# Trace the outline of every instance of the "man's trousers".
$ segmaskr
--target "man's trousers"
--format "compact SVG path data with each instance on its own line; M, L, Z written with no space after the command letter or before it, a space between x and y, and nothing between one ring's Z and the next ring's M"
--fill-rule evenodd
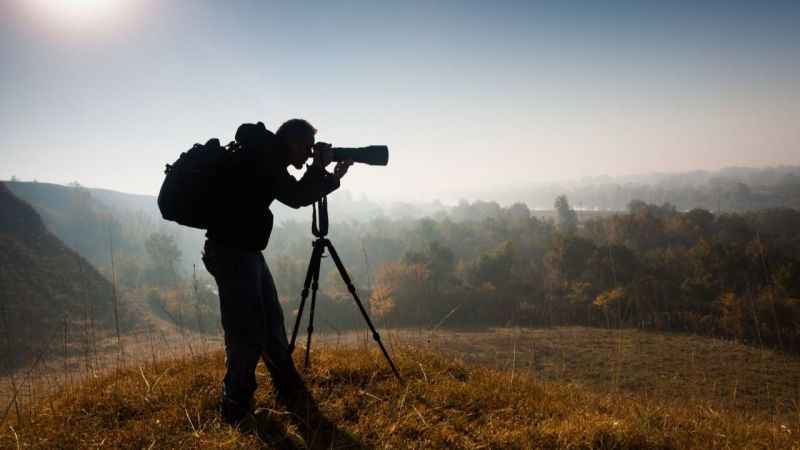
M272 276L261 252L241 250L224 246L212 240L206 240L203 256L203 263L216 280L219 290L221 317L224 334L226 357L226 373L223 384L223 399L248 409L256 387L255 371L259 358L263 359L272 377L272 382L279 394L295 388L302 383L289 354L288 343L282 310Z

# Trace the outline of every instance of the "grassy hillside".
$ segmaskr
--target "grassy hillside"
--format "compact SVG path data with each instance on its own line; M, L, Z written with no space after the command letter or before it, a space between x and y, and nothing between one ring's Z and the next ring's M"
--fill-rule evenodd
M380 355L372 349L324 349L313 353L312 369L306 377L321 414L308 416L288 412L273 399L263 370L258 375L261 386L257 393L255 415L238 430L221 423L214 409L224 365L221 352L192 359L162 361L93 380L41 403L33 417L13 418L0 430L0 448L84 448L101 446L113 448L473 448L798 448L798 422L776 422L758 414L748 415L695 404L677 405L667 399L596 393L574 384L537 380L523 373L471 365L417 348L395 345L392 353L406 382L396 382Z
M39 216L32 207L14 196L0 182L0 210L4 211L0 219L0 318L0 354L3 362L0 370L6 370L34 357L38 353L45 353L54 335L59 336L64 332L65 322L68 329L80 323L82 331L89 328L88 322L99 329L113 327L112 286L87 261L65 245L46 229Z

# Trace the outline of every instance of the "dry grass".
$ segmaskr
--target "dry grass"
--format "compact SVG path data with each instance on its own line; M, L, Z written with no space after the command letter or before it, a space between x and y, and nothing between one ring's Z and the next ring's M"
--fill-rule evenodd
M242 431L222 424L215 409L223 369L222 353L150 363L86 382L77 388L42 402L33 415L6 425L0 436L1 448L255 448L338 448L342 447L413 448L800 448L798 421L779 423L759 415L719 410L700 404L677 405L673 402L616 393L596 393L575 384L538 380L517 370L500 370L465 363L419 347L394 345L394 357L406 381L397 383L380 355L373 350L327 348L313 352L312 370L305 376L321 411L329 421L329 425L305 427L306 421L277 405L270 391L268 378L260 365L255 417Z
M412 343L460 357L465 360L498 369L526 373L540 380L579 384L599 393L631 395L644 399L672 399L682 404L702 404L718 409L733 409L745 413L762 413L779 419L800 420L800 358L773 350L753 347L730 341L689 335L646 332L634 329L612 330L578 327L552 328L510 328L475 331L402 332L397 337L408 343Z

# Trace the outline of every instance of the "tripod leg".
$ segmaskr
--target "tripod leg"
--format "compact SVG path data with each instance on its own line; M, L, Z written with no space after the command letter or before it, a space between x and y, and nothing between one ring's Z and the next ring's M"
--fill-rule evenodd
M311 303L307 333L307 341L304 364L306 371L309 367L311 340L313 332L314 317L316 300L319 284L319 277L321 260L325 247L321 241L317 241L315 245L313 263L312 284Z
M398 371L390 357L382 342L379 334L373 325L364 307L357 294L354 286L332 243L327 238L324 242L339 272L349 291L353 297L360 311L372 333L372 337L378 344L382 352L389 364L396 377L400 380L402 379Z
M307 270L306 276L301 294L301 299L296 320L294 325L290 343L289 346L289 354L293 353L295 346L297 336L307 297L309 292L309 287L311 283L315 258L318 258L317 254L318 252L317 247L319 246L315 245L314 246Z

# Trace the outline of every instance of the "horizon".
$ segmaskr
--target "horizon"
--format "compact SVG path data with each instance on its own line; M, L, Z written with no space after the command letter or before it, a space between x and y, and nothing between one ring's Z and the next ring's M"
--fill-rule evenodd
M770 186L777 181L776 176L800 178L800 166L779 165L758 167L729 166L715 171L697 170L682 172L659 172L612 176L605 175L555 182L536 182L525 185L513 185L476 192L464 192L421 200L383 198L362 192L354 192L345 186L329 195L335 200L340 196L346 197L346 202L366 202L388 210L398 205L408 205L424 209L441 207L447 209L456 208L464 202L468 204L487 203L496 203L504 209L519 203L526 205L532 213L550 211L555 209L547 203L541 203L543 191L551 195L554 202L557 196L563 195L570 199L573 194L579 195L572 207L575 211L621 211L626 208L609 209L598 204L585 204L580 198L593 190L599 192L610 186L626 189L644 188L673 190L689 187L702 189L711 187L715 180L743 183L750 189ZM64 183L36 179L26 180L14 177L0 182L39 183L67 187L77 186L84 189L102 191L132 196L157 198L158 193L141 193L121 191L105 187L84 185L76 181ZM297 220L298 213L283 205L279 205L284 220ZM641 195L632 199L655 205L676 205L669 201L659 202ZM761 184L748 182L754 179L760 180ZM787 179L783 178L779 183L786 183ZM421 216L430 216L423 212ZM538 203L532 199L539 198ZM741 172L732 174L725 172ZM709 179L703 180L703 175Z

